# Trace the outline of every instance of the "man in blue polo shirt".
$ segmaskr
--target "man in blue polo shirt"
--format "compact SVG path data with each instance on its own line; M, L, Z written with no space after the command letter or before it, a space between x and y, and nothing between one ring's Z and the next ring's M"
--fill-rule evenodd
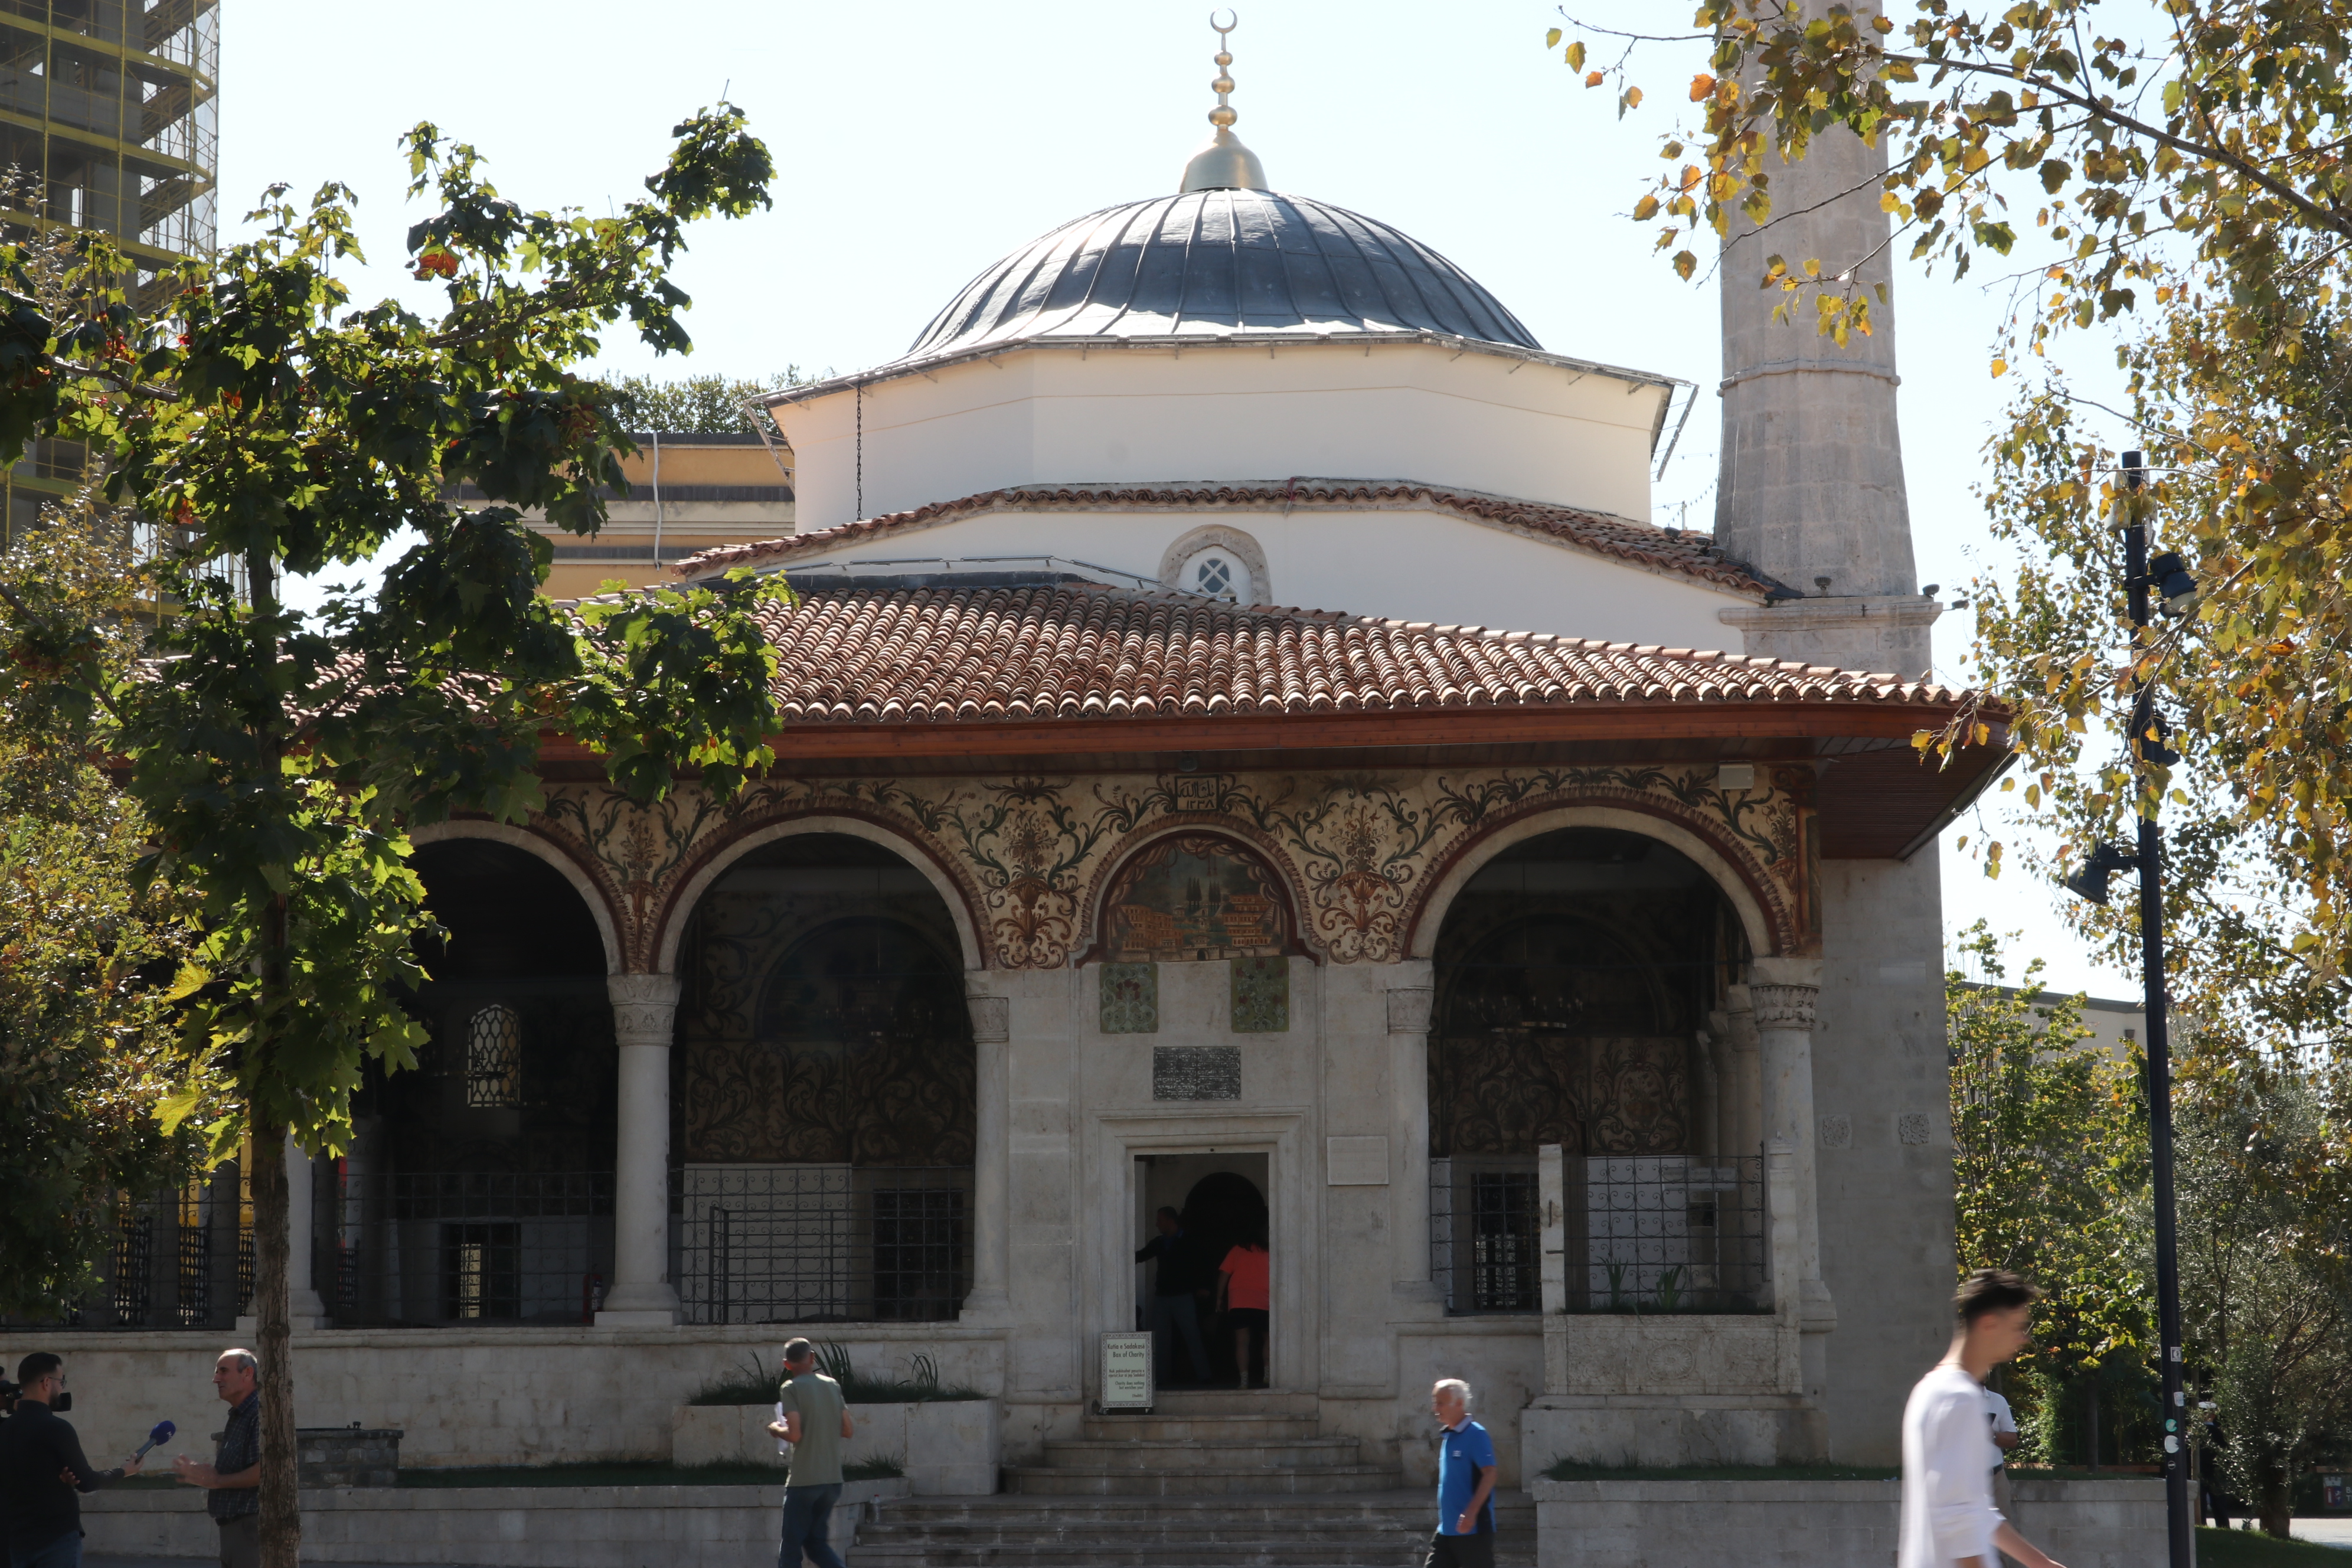
M1444 1379L1433 1386L1432 1409L1442 1427L1439 1455L1438 1526L1424 1568L1494 1568L1495 1517L1491 1500L1497 1472L1495 1451L1487 1429L1469 1417L1471 1387L1459 1379Z

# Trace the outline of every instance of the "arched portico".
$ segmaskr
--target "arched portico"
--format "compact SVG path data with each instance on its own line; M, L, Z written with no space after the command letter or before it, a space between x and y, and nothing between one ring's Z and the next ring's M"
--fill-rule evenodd
M523 827L488 820L458 818L415 827L409 832L410 844L419 848L459 839L478 839L516 848L542 861L558 872L576 890L596 926L602 942L608 973L621 973L625 966L624 952L617 922L604 889L588 869L556 842Z

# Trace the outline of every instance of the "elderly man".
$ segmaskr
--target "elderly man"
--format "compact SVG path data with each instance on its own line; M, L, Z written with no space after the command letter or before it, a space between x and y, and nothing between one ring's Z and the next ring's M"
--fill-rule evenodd
M230 1348L216 1359L213 1380L217 1394L231 1409L223 1431L216 1436L215 1459L209 1465L179 1455L173 1462L181 1482L207 1489L207 1511L219 1528L221 1568L258 1568L259 1454L257 1361L250 1351Z
M1491 1500L1497 1474L1495 1450L1487 1429L1468 1415L1473 1392L1462 1379L1444 1379L1433 1385L1432 1409L1442 1428L1439 1453L1438 1525L1424 1568L1493 1568L1496 1523Z
M141 1461L134 1457L120 1468L99 1473L89 1465L74 1428L56 1413L67 1405L64 1367L58 1355L37 1352L25 1357L16 1373L21 1389L15 1412L0 1427L0 1540L5 1542L7 1568L79 1568L83 1540L77 1493L93 1491L138 1472Z

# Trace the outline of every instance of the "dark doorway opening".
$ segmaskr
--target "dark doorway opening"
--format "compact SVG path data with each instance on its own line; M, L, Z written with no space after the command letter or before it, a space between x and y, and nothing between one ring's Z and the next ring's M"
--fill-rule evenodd
M1160 1328L1155 1358L1157 1379L1161 1387L1234 1386L1270 1383L1269 1310L1262 1320L1252 1308L1219 1310L1219 1270L1235 1248L1254 1239L1261 1247L1268 1242L1267 1157L1265 1153L1183 1152L1138 1156L1140 1237L1155 1236L1157 1212L1165 1205L1180 1212L1184 1248L1194 1286L1192 1298L1207 1363L1204 1377L1198 1375L1180 1326ZM1168 1311L1158 1293L1159 1262L1138 1270L1139 1326L1153 1327ZM1239 1330L1247 1330L1250 1353L1247 1376L1237 1354Z

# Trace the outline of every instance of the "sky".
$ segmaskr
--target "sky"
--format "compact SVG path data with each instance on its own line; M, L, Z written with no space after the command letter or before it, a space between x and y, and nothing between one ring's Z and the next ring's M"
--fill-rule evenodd
M422 119L479 148L501 193L530 208L608 209L658 168L677 120L725 96L743 108L778 164L773 211L696 230L674 279L693 296L691 358L661 358L617 333L599 363L614 373L762 374L857 369L897 356L969 278L1003 254L1083 213L1174 188L1185 160L1205 141L1215 39L1201 5L1171 0L1047 0L992 7L924 0L855 5L701 0L681 10L604 0L475 0L459 22L408 26L356 0L223 0L220 148L222 239L273 182L303 197L330 179L352 188L371 265L350 275L358 300L393 294L431 310L436 296L401 268L404 228L429 209L407 204L401 134ZM1648 103L1618 121L1611 90L1584 91L1543 34L1562 20L1551 5L1494 0L1408 6L1382 0L1254 0L1232 37L1238 134L1262 157L1272 185L1367 213L1429 244L1480 279L1553 352L1714 384L1720 366L1715 285L1679 281L1628 216L1699 56L1655 47L1634 62ZM1992 380L1987 365L2010 291L2000 279L1930 280L1915 268L1896 279L1902 426L1919 577L1954 597L2008 556L1989 536L1979 501L1983 443L2013 382ZM2065 931L2050 890L2015 872L1990 883L1953 839L2000 837L2014 855L2026 835L1990 808L1945 835L1947 927L1983 918L2046 962L2049 984L2112 997L2137 994L2137 978L2104 963ZM1703 395L1655 490L1655 520L1706 527L1712 516L1718 404ZM1633 31L1687 31L1688 0L1616 0L1593 14ZM1965 679L1971 613L1948 612L1935 631L1937 674Z

